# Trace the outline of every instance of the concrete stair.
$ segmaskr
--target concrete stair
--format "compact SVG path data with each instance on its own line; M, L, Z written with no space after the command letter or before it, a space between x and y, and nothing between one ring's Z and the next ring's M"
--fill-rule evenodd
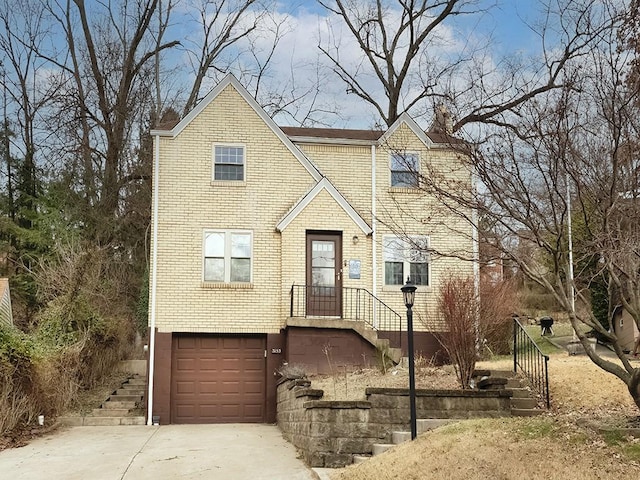
M538 408L538 401L536 397L526 385L526 380L517 375L511 370L476 370L473 375L478 378L484 378L486 377L500 379L507 379L504 388L512 392L511 403L511 416L529 417L541 415L544 411Z
M391 443L385 443L373 444L372 451L372 455L375 456L380 454L400 444L411 440L411 432L407 431L394 431L391 435ZM459 422L459 419L416 419L416 429L418 435L451 423ZM370 457L359 456L358 463L364 461ZM354 464L356 459L354 455Z
M135 415L135 411L141 403L145 392L146 379L136 375L122 382L121 386L117 389L101 404L99 408L94 408L90 415L80 416L70 416L60 417L60 422L69 426L104 426L127 425L145 425L145 417L142 415Z

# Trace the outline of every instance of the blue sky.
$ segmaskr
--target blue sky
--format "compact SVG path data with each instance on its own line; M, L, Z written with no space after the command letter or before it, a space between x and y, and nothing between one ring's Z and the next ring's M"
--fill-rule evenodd
M540 13L538 9L541 3L530 0L479 0L476 8L485 10L480 14L456 17L451 21L445 21L442 30L454 45L448 47L450 53L459 48L468 40L470 47L487 42L487 37L491 38L485 61L489 71L492 63L497 65L502 57L513 55L534 55L541 50L541 40L526 24L534 24ZM280 4L281 12L289 14L294 20L294 29L281 43L280 55L274 64L281 62L280 67L284 73L292 62L299 65L318 56L318 39L327 38L326 22L327 12L314 0L283 0ZM345 95L345 85L335 77L323 85L323 93L329 98L337 98L345 113L350 111L333 125L360 128L369 127L379 120L374 110L354 95ZM360 51L350 38L350 34L343 30L341 37L340 55L342 60L357 65ZM430 112L417 119L424 127L431 122ZM307 75L304 68L296 68L295 73L299 82ZM380 89L379 83L371 77L369 85L373 88ZM377 99L385 96L381 89L376 94ZM288 63L286 55L290 55L294 60ZM397 4L395 0L391 0L391 4ZM278 120L287 122L287 118Z

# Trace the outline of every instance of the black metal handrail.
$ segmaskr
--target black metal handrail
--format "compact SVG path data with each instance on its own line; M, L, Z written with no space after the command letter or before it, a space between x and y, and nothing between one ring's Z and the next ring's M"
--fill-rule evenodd
M548 409L550 406L549 380L548 371L548 364L549 356L543 354L539 347L526 331L517 318L514 318L513 347L514 371L516 374L519 366L534 388L540 393L545 400Z
M366 289L362 288L343 287L340 292L336 292L335 287L317 287L306 285L292 285L290 303L290 317L324 316L329 317L338 317L345 320L361 321L376 330L398 333L393 346L401 347L402 317L391 308Z

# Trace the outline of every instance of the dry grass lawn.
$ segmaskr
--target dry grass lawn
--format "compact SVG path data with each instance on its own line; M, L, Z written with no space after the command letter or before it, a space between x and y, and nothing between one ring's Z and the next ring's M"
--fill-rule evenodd
M598 427L638 424L638 411L623 383L592 364L586 356L569 356L565 353L550 354L549 370L552 399L552 410L541 417L468 420L422 435L414 442L406 443L364 463L336 471L331 475L332 480L407 479L587 479L638 478L640 474L640 439L612 434L598 434ZM399 367L385 375L372 371L361 371L329 378L312 378L314 388L324 388L326 397L340 399L360 399L365 386L390 386L407 387L407 371ZM418 388L456 388L455 376L451 367L421 366L418 370ZM478 368L508 369L513 367L510 358L491 362L478 362Z

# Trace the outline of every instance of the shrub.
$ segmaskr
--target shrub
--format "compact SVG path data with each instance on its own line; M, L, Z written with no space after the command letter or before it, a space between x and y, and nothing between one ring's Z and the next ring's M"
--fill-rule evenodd
M491 355L505 355L511 352L513 333L512 314L518 310L518 303L515 285L512 281L493 282L480 282L480 296L479 331L483 346Z
M445 279L441 286L438 299L438 307L447 332L437 335L437 339L446 351L454 366L459 383L463 389L469 388L476 360L476 331L478 308L473 277L452 277Z
M38 405L34 404L30 394L33 390L34 367L32 359L35 352L34 346L28 337L14 327L0 325L0 436L31 421L36 413Z

